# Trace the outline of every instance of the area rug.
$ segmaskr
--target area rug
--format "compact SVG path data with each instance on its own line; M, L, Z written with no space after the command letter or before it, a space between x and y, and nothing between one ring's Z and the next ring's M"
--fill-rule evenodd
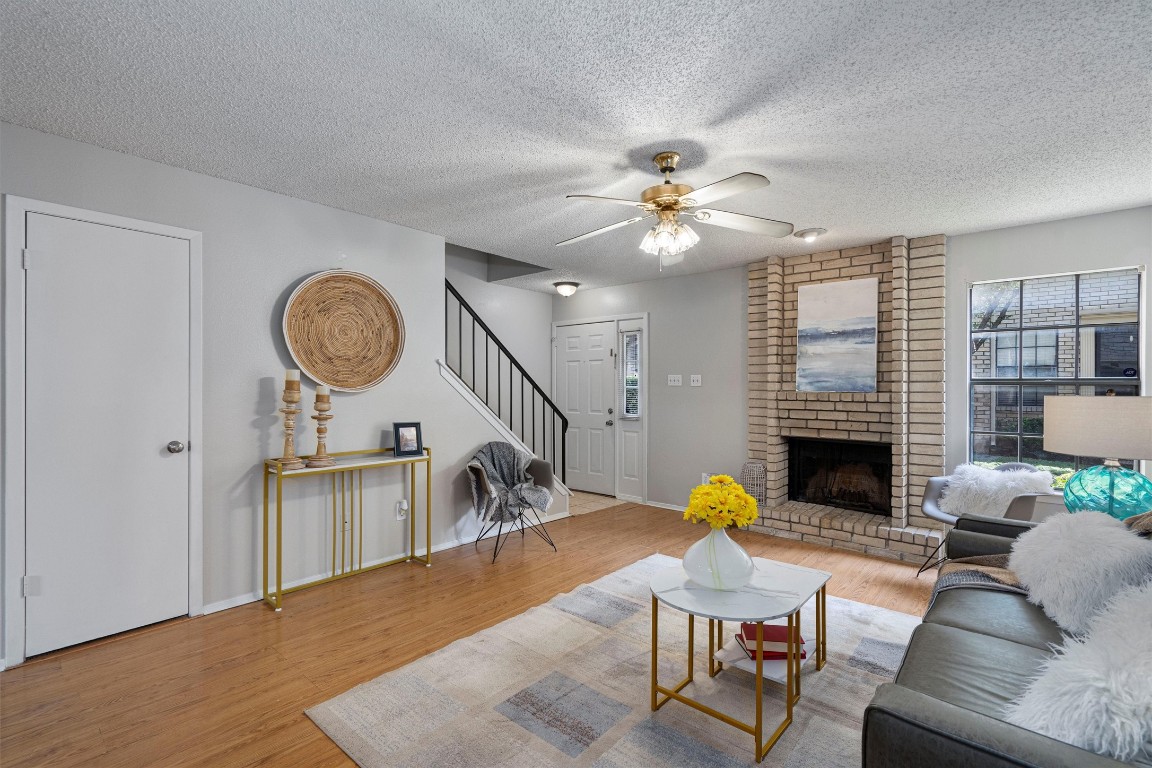
M755 765L752 737L673 700L656 713L650 712L651 594L647 585L656 570L680 565L676 558L653 555L351 690L307 711L307 715L360 766L492 766L534 768L545 766L591 766L595 768L666 766L730 767ZM829 768L860 765L860 731L863 712L877 685L892 679L918 617L828 596L827 601L828 662L820 672L806 665L793 723L762 764L790 768ZM753 675L731 668L710 679L706 672L707 622L697 621L696 681L683 692L748 723L753 719ZM660 679L665 686L680 681L686 672L687 617L671 609L660 609ZM765 731L770 734L785 712L781 686L765 683ZM805 639L815 625L812 602L801 611Z

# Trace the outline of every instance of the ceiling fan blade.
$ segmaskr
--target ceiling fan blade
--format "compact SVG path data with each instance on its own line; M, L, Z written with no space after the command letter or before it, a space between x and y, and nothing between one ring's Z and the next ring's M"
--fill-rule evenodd
M682 197L687 207L694 207L707 204L726 197L768 186L770 182L765 176L755 173L743 172L693 191Z
M627 225L635 223L647 218L651 218L652 214L633 218L612 224L572 238L562 241L556 244L558 246L568 245Z
M637 201L589 195L583 195L577 194L575 195L567 195L566 199L576 199L597 202L603 202L626 205L643 209L651 209L650 205Z
M692 214L696 221L708 224L776 237L785 237L793 233L793 224L752 216L713 209L699 209Z

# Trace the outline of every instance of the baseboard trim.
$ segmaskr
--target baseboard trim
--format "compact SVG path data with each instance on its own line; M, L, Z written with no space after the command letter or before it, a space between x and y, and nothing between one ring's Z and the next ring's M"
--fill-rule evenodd
M651 501L644 502L645 505L674 511L682 513L685 511L686 507Z
M262 600L263 596L260 592L253 592L205 605L201 615L206 615ZM457 539L432 546L432 553L440 552L468 544L473 543L474 539ZM329 575L325 573L286 582L283 587L289 588L311 582ZM545 524L571 516L570 511L558 514L541 516L541 522ZM366 568L404 556L400 554L379 558L366 563ZM487 539L493 538L497 534L495 530L482 538ZM530 527L537 525L534 520L529 522Z

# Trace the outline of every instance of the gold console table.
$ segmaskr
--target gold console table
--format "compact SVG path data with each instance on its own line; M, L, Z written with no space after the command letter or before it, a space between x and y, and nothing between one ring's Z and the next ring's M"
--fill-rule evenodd
M421 456L394 456L392 448L328 454L336 461L335 466L285 470L276 459L265 460L262 472L263 488L263 528L262 569L264 602L278 611L282 608L284 595L289 593L397 563L416 561L431 566L431 448L425 447ZM330 474L332 505L331 515L333 536L331 575L284 589L282 581L283 526L283 483L287 481ZM409 467L410 516L409 521L409 547L407 555L365 567L363 563L363 472L405 466ZM425 515L426 547L424 556L416 555L416 527L415 523L416 469L419 463L425 467ZM275 519L274 584L271 590L269 581L270 511L270 483L273 479L275 488Z

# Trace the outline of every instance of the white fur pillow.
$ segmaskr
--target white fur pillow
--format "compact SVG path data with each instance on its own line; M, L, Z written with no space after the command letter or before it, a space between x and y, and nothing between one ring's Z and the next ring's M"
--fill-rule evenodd
M1088 635L1084 639L1070 638L1043 667L1040 677L1033 681L1020 698L1008 706L1005 713L1008 722L1121 761L1152 760L1152 580L1143 585L1125 589L1112 599L1094 621Z
M943 491L939 504L940 510L955 517L965 513L996 517L1003 517L1013 499L1019 495L1051 493L1052 475L1046 471L1015 470L999 471L972 464L964 464L956 467Z
M1099 512L1086 511L1074 514L1057 513L1022 535L1013 543L1009 566L1029 592L1028 600L1041 606L1046 614L1068 633L1081 634L1088 630L1092 617L1121 589L1142 583L1152 576L1152 540L1142 538L1126 527L1123 522Z

